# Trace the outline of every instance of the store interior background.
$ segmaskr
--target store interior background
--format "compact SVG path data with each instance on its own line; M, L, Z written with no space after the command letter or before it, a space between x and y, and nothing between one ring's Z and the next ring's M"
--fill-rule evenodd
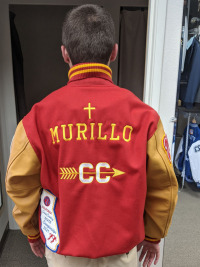
M185 183L184 187L180 193L179 191L179 200L174 214L171 228L165 241L163 263L163 267L189 267L187 266L198 267L200 260L199 250L200 242L200 229L199 224L200 212L199 207L200 195L200 191L194 187ZM61 86L67 82L67 73L68 69L62 60L59 47L60 47L61 42L59 33L53 42L49 42L47 38L51 38L52 33L46 30L44 26L38 24L41 36L45 31L45 38L42 36L44 43L49 51L55 51L55 53L53 61L56 61L56 66L52 61L51 57L45 57L41 56L44 52L39 48L41 44L38 38L34 38L32 42L26 42L29 40L21 40L27 64L25 79L26 87L26 96L27 110L30 110L33 104L44 97L52 90ZM26 245L25 238L17 231L15 231L14 235L7 236L7 241L5 244L5 248L1 255L3 260L10 258L14 260L10 264L15 264L15 259L20 257L20 251L23 249L26 261L31 260L32 263L37 266L45 266L44 260L35 259L34 255L30 255L30 249ZM60 16L60 12L66 13L55 7L52 11L50 7L48 13L50 26L53 27L53 32L59 32L63 17ZM24 12L27 7L11 6L10 10L19 14L21 14L21 21L18 19L18 24L23 24L24 17L34 24L31 14ZM179 124L178 132L175 144L175 155L180 141L181 135L187 124L187 115L181 115L179 119ZM190 0L190 11L189 22L192 17L200 17L200 13L198 10L199 0ZM57 13L58 21L60 17L59 24L53 25L53 20L51 20L52 13ZM26 27L18 27L19 35L26 36ZM53 86L50 85L47 80L42 78L50 76L51 77ZM30 51L31 48L37 52L37 58ZM182 181L179 175L178 177L180 187L181 189ZM39 14L35 6L35 10L38 15L42 16L42 8ZM20 249L18 245L18 241L24 244ZM197 115L197 122L200 123L200 112L198 117ZM189 29L195 26L189 23ZM119 78L115 76L115 80L119 83ZM4 200L1 197L0 207ZM55 72L60 76L58 80ZM13 250L13 253L11 257L11 250ZM4 266L13 266L11 265L1 265Z
M200 211L199 207L200 203L200 189L197 188L196 183L189 183L185 180L183 186L183 179L176 167L174 166L179 185L178 203L173 217L172 224L167 237L165 239L163 267L172 267L170 266L181 267L198 267L200 260L199 248L200 242L200 229L199 225ZM182 105L179 99L179 94L177 90L176 117L177 118L176 127L174 134L175 146L174 157L175 158L180 141L183 135L184 130L187 126L188 117L190 112L192 112L190 122L195 118L197 124L200 124L200 108L199 104L194 104L193 108L187 109L181 106ZM189 1L185 1L183 20L182 37L184 36L185 24L184 16L187 12L187 4L189 8L188 26L188 30L194 29L199 27L200 23L199 21L195 23L191 23L191 18L200 18L200 1L196 0ZM180 79L178 82L177 88L184 86L184 82ZM195 35L188 33L188 40ZM196 72L200 74L200 69ZM180 53L180 62L182 56Z

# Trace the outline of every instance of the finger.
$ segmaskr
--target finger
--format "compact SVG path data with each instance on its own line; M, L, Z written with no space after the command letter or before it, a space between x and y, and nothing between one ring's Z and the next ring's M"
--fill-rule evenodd
M31 249L32 247L32 252L38 257L39 257L38 252L38 250L36 246L32 246Z
M38 250L39 256L40 257L42 258L44 255L44 245L42 242L38 247L39 252Z
M37 253L33 248L32 251L34 254L34 255L38 257Z
M43 257L40 249L40 246L36 246L38 247L35 247L35 251L37 256L41 258Z
M158 262L160 257L160 251L157 251L156 253L156 257L154 263L155 266Z
M140 244L138 244L137 247L137 251L139 251L141 249L142 245Z
M45 248L43 244L40 248L40 252L41 252L43 258L45 252Z
M33 246L35 249L35 253L36 251L37 256L42 258L44 255L44 244L41 239L38 243Z
M149 259L147 266L148 267L150 267L153 262L153 261L155 257L155 253L151 253Z
M43 256L43 255L41 251L41 247L42 247L40 243L36 244L38 245L35 244L31 247L34 254L38 257L42 258Z
M145 256L147 250L144 246L143 248L140 255L139 259L140 263L142 261L144 256Z
M143 267L147 266L147 262L148 263L151 252L148 251L146 254L143 264Z
M40 247L43 251L45 249L45 245L41 239L40 246Z

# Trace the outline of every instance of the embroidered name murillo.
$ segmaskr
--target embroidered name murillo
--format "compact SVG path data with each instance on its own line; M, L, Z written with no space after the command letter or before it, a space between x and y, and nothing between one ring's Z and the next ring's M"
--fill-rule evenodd
M13 142L8 168L6 183L7 191L16 204L14 215L24 234L29 236L30 241L40 232L41 237L48 247L59 254L93 258L112 255L121 254L129 251L146 237L146 239L155 242L166 235L170 224L177 197L177 183L170 160L170 156L168 144L159 116L153 109L139 100L132 92L114 85L112 81L112 71L107 65L92 63L74 65L69 72L69 81L67 85L52 93L39 103L35 104L29 113L18 126ZM22 204L19 197L15 198L15 192L19 188L26 199ZM41 188L43 188L41 207L38 214L37 208L40 200ZM19 176L12 176L16 168ZM36 224L39 217L39 226Z
M120 128L114 123L110 123L110 130L108 127L108 131L107 134L103 133L103 127L104 127L103 123L91 123L88 125L84 123L76 123L75 125L71 124L63 124L59 126L58 125L52 128L50 128L50 131L52 139L52 144L55 144L60 142L60 140L66 141L70 141L74 138L77 140L103 140L118 141L121 139L125 141L126 142L130 142L132 137L131 134L133 130L133 127L129 125L124 126L121 130L121 132L119 132ZM75 133L73 136L73 128Z

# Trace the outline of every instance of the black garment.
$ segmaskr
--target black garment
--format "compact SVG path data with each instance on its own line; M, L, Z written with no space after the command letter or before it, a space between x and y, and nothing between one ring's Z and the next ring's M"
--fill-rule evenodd
M10 25L11 39L12 53L13 73L14 82L15 98L16 103L17 121L18 123L27 113L27 108L25 99L24 84L23 63L23 57L19 38L16 27L14 22L15 14L12 12L10 12Z
M137 10L135 11L123 10L121 14L120 37L120 51L119 58L120 56L119 65L119 86L122 87L127 88L133 92L137 97L143 100L144 77L145 63L146 38L147 22L147 10Z
M180 90L181 86L180 88L181 76L182 62L183 48L182 43L180 46L180 50L179 65L178 80L177 86L177 90L176 103L178 103L179 98L180 94Z
M181 86L180 97L182 101L182 105L187 108L192 108L195 101L195 98L200 85L200 45L197 39L195 37L192 44L190 47L187 52L184 70L183 74L182 72L181 80L186 82L188 84L185 86Z

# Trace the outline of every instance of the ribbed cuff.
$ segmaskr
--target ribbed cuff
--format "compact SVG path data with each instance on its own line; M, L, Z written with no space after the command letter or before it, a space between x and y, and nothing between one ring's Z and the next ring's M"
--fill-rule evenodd
M145 236L145 241L147 241L151 243L157 244L160 243L160 239L150 238L152 237Z
M40 238L40 233L36 234L38 235L32 236L29 235L27 236L28 240L29 243L33 243L37 242Z

